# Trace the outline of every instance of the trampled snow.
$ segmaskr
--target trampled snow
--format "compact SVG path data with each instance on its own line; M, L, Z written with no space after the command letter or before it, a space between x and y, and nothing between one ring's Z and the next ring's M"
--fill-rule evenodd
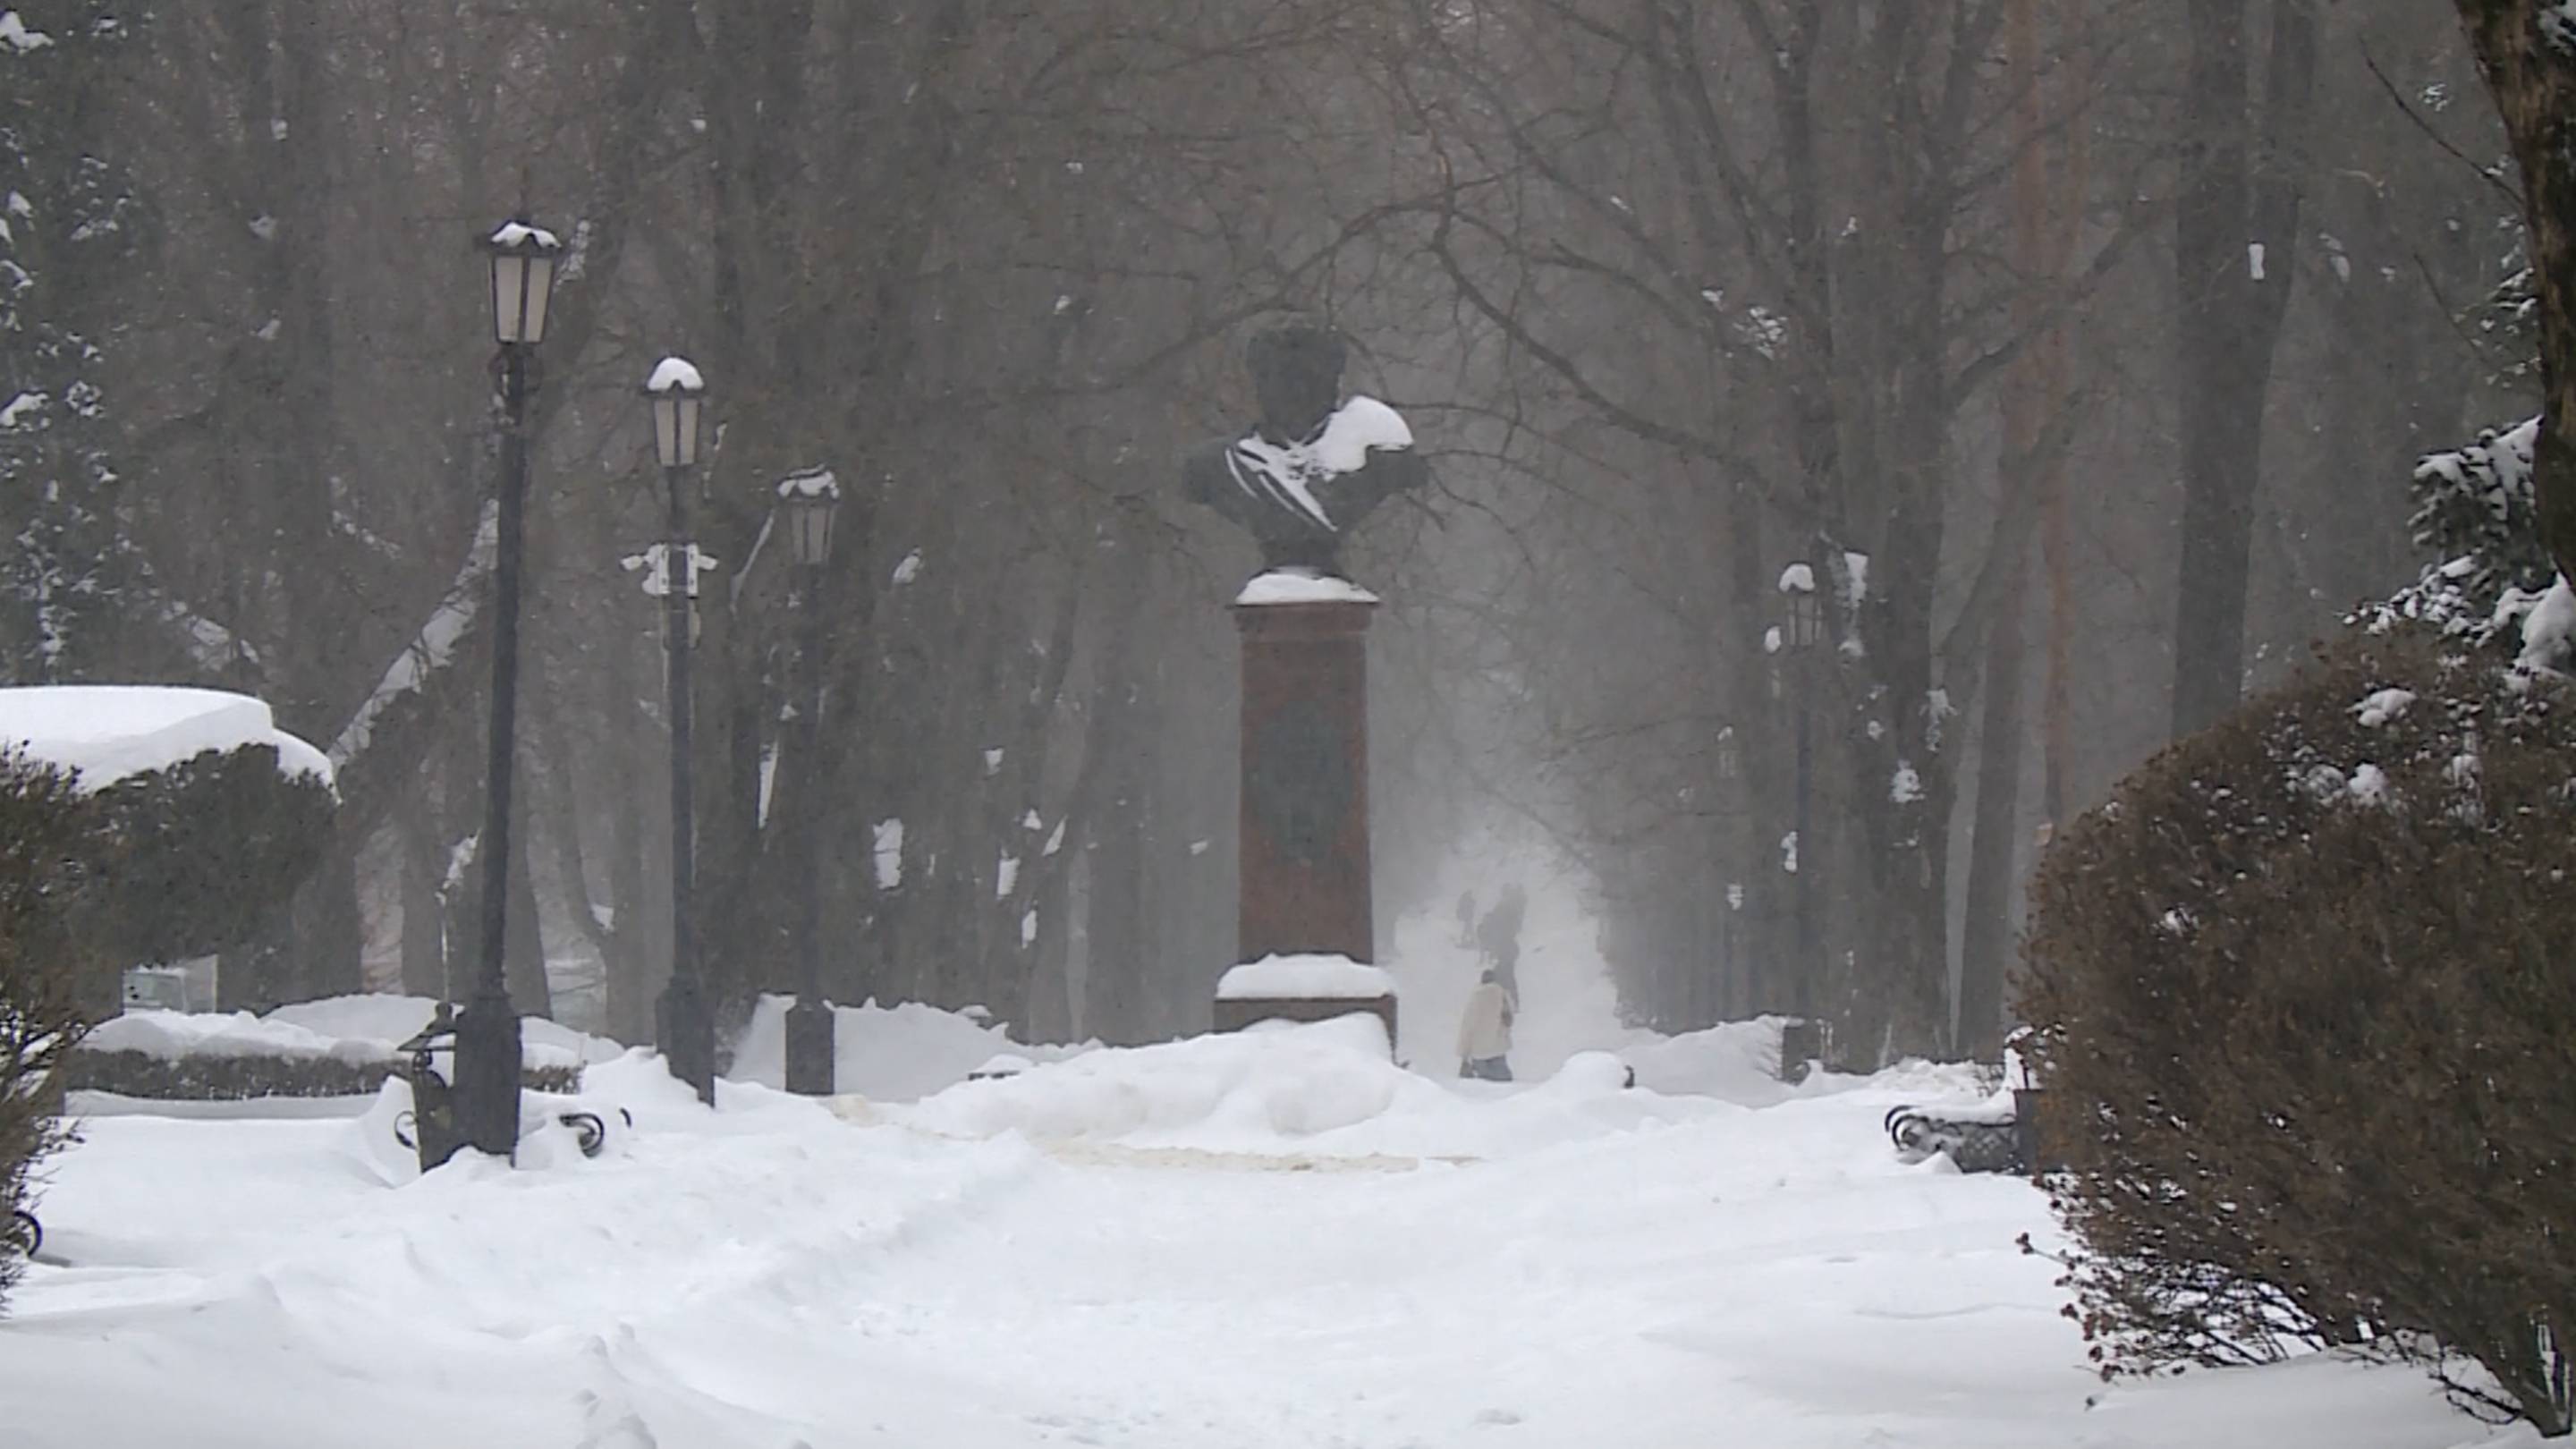
M1230 967L1219 980L1217 999L1315 998L1368 1000L1397 993L1395 978L1383 968L1359 963L1339 954L1268 955L1259 960Z
M76 772L80 787L98 790L130 775L168 768L208 751L227 752L252 745L274 746L281 774L332 784L332 763L314 746L277 728L269 706L256 698L224 691L164 686L73 685L0 688L0 746L15 747L31 759Z
M1446 1446L2022 1449L2433 1449L2537 1444L2457 1416L2418 1371L2325 1358L2107 1389L2088 1371L2051 1264L2013 1241L2056 1242L2041 1194L2024 1182L1896 1162L1879 1127L1888 1106L1975 1094L1961 1068L1771 1082L1777 1023L1744 1023L1669 1041L1617 1027L1583 921L1558 881L1535 878L1522 945L1522 1083L1457 1082L1435 1057L1398 1069L1362 1019L1064 1056L924 1007L843 1013L843 1069L912 1078L928 1095L807 1101L727 1080L710 1111L642 1051L593 1065L579 1098L530 1097L518 1171L470 1155L424 1178L390 1135L400 1084L343 1120L94 1119L42 1190L48 1246L0 1323L0 1397L10 1449L123 1445L343 1449L426 1442L609 1449L773 1449L878 1444L997 1449L1084 1444L1162 1449ZM1408 1042L1448 1036L1440 1011L1478 972L1443 911L1399 923L1391 969L1404 982ZM607 1150L584 1159L556 1114L580 1107L610 1122ZM1027 1063L1005 1080L958 1082L1006 1053Z

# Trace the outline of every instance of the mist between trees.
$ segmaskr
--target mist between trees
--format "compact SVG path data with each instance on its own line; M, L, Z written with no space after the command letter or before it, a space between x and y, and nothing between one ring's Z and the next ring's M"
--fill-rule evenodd
M731 1009L792 980L792 861L821 850L829 994L981 1004L1035 1033L1144 1039L1198 1026L1233 945L1234 637L1223 610L1252 553L1176 492L1182 450L1251 420L1239 349L1253 325L1301 313L1352 338L1352 382L1409 416L1435 485L1373 520L1350 564L1387 602L1373 671L1380 911L1412 909L1461 834L1499 816L1548 833L1587 871L1629 1012L1669 1029L1805 1002L1834 1019L1847 1056L1993 1046L2034 841L2161 743L2280 671L2350 606L2412 579L2405 486L2414 457L2530 412L2526 329L2498 293L2522 266L2504 142L2451 8L2382 0L1844 0L933 4L268 0L152 7L60 0L0 36L0 497L13 538L0 639L12 680L194 680L257 692L341 766L340 846L274 941L225 978L236 1003L462 980L479 794L492 433L479 233L521 207L571 243L538 398L512 986L522 1003L642 1039L667 960L658 617L619 562L658 540L657 484L636 385L666 352L701 364L720 436L704 476L698 781L707 963ZM849 496L825 587L799 601L766 512L782 475L829 466ZM794 754L801 606L824 609L820 748ZM1824 608L1812 647L1784 633L1783 571L1805 560ZM1802 702L1812 762L1804 832L1794 796Z

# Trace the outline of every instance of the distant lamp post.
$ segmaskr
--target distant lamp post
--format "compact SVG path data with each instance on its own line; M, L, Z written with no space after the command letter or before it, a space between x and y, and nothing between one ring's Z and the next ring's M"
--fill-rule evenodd
M423 1130L417 1135L424 1169L439 1165L459 1145L507 1159L515 1155L522 1067L520 1022L508 996L505 959L524 531L525 503L528 487L527 401L539 384L533 349L543 339L561 244L552 232L513 218L486 238L494 335L499 348L493 370L502 407L494 572L492 679L484 824L477 844L482 876L479 973L473 995L457 1020L452 1099L457 1131L452 1141Z
M1803 1030L1794 1030L1784 1048L1784 1068L1803 1074L1805 1060L1824 1051L1821 1024L1814 1020L1814 990L1821 964L1817 958L1812 878L1818 862L1811 826L1812 738L1812 650L1823 637L1822 606L1811 565L1801 560L1786 567L1777 582L1787 610L1779 636L1791 657L1788 664L1795 693L1796 733L1792 862L1795 957L1792 968L1793 1008ZM1786 1059L1791 1051L1799 1051L1796 1067L1787 1067Z
M836 1091L835 1018L821 987L820 882L821 833L824 820L819 760L820 723L825 693L822 596L833 543L833 525L841 494L835 476L824 468L794 472L779 483L777 507L786 530L796 574L804 681L797 709L797 748L806 783L800 793L799 980L796 1004L786 1015L785 1086L792 1093L820 1096Z
M714 1099L714 1047L712 1018L703 980L694 898L693 705L690 664L694 631L694 604L701 558L692 539L688 513L688 483L699 460L705 382L696 367L675 355L659 362L643 388L651 408L657 455L667 486L667 526L658 578L663 598L671 766L672 954L670 978L657 1006L657 1040L669 1071L711 1106Z

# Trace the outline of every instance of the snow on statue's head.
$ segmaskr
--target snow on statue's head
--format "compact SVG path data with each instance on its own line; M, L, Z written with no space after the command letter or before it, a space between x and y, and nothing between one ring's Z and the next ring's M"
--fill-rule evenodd
M1312 437L1340 403L1340 381L1347 359L1347 346L1338 334L1326 328L1301 322L1266 329L1253 337L1247 345L1246 364L1254 383L1263 432L1279 443L1300 442Z

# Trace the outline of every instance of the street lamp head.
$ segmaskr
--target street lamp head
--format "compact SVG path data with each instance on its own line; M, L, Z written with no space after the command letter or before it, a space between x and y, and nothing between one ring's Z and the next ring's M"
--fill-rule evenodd
M685 359L673 355L660 361L642 389L651 403L656 446L660 463L665 469L695 466L699 454L701 406L707 389L699 371Z
M495 340L504 345L533 345L543 341L548 314L551 289L563 247L555 233L515 218L499 226L483 243L489 259Z
M819 567L829 561L831 549L833 517L841 498L837 479L828 469L817 467L792 472L778 484L779 507L787 524L794 562L807 567Z
M1812 567L1803 561L1790 564L1783 572L1778 582L1779 591L1784 595L1787 608L1786 644L1793 649L1803 650L1816 644L1822 636L1822 607L1816 589Z

